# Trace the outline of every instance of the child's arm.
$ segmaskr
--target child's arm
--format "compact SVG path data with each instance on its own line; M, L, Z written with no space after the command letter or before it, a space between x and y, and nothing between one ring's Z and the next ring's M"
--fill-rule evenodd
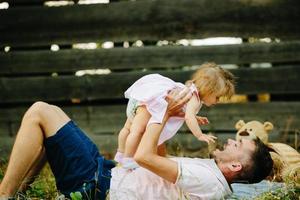
M199 125L205 125L209 124L209 122L207 118L206 117L196 116L197 121Z
M211 141L214 142L214 139L216 139L216 137L204 134L202 132L198 124L197 116L196 115L198 111L200 106L200 102L194 94L187 104L185 116L185 121L192 134L200 140L205 141L208 143Z

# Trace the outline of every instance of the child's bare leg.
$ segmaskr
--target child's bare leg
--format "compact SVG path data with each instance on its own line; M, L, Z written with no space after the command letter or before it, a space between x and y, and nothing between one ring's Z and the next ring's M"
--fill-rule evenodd
M131 120L129 119L127 119L124 126L119 133L118 138L118 148L114 158L114 160L120 163L122 163L122 162L124 155L126 141L128 136L130 132Z
M127 119L125 124L123 128L121 130L118 136L118 152L123 153L124 153L125 149L125 146L127 138L130 132L131 120L129 119Z
M27 111L24 116L19 130L14 145L6 172L0 186L0 197L6 197L13 196L20 186L25 177L26 177L33 168L40 158L43 157L43 143L44 139L53 135L65 124L70 120L62 111L58 111L57 107L41 102L37 102L32 105Z
M130 129L130 133L127 138L126 143L125 151L124 156L127 157L133 157L144 132L148 122L151 116L149 112L147 110L145 106L139 106L137 110L132 122Z

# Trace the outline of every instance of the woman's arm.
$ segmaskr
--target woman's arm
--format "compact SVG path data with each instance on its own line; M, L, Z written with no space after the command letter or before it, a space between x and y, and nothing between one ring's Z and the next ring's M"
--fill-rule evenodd
M134 158L139 165L149 170L163 178L173 183L176 181L178 173L178 166L177 162L165 157L158 155L157 150L157 146L160 134L165 124L170 116L174 116L183 115L182 106L191 98L191 94L188 88L182 92L176 91L172 91L168 96L166 100L168 101L168 108L163 121L161 124L156 123L148 125L136 152Z

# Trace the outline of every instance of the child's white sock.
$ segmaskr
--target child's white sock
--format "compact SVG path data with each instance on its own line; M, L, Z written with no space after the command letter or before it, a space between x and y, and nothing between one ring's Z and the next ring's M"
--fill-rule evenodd
M117 153L115 155L114 160L117 162L122 163L122 160L124 156L124 153L117 151Z
M132 157L125 157L123 158L121 163L123 168L126 169L134 169L139 167L139 166L136 162Z

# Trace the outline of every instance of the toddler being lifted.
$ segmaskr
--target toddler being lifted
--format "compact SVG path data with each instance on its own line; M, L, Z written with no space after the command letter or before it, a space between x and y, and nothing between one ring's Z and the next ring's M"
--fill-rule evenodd
M155 123L161 123L164 117L168 105L165 99L169 91L176 89L182 89L189 87L192 97L186 105L184 109L185 114L181 117L170 117L163 130L159 139L158 145L173 137L185 121L189 129L196 138L207 143L214 142L215 136L203 134L199 126L209 123L207 117L196 116L202 105L208 106L212 106L218 103L220 97L226 97L230 98L235 92L234 85L234 76L228 71L213 63L205 63L193 74L192 79L183 84L172 80L159 74L152 74L144 76L135 82L125 93L125 97L129 99L127 107L127 120L118 137L118 149L115 160L121 163L124 168L128 169L132 169L138 166L133 159L133 157L145 130L148 124Z

